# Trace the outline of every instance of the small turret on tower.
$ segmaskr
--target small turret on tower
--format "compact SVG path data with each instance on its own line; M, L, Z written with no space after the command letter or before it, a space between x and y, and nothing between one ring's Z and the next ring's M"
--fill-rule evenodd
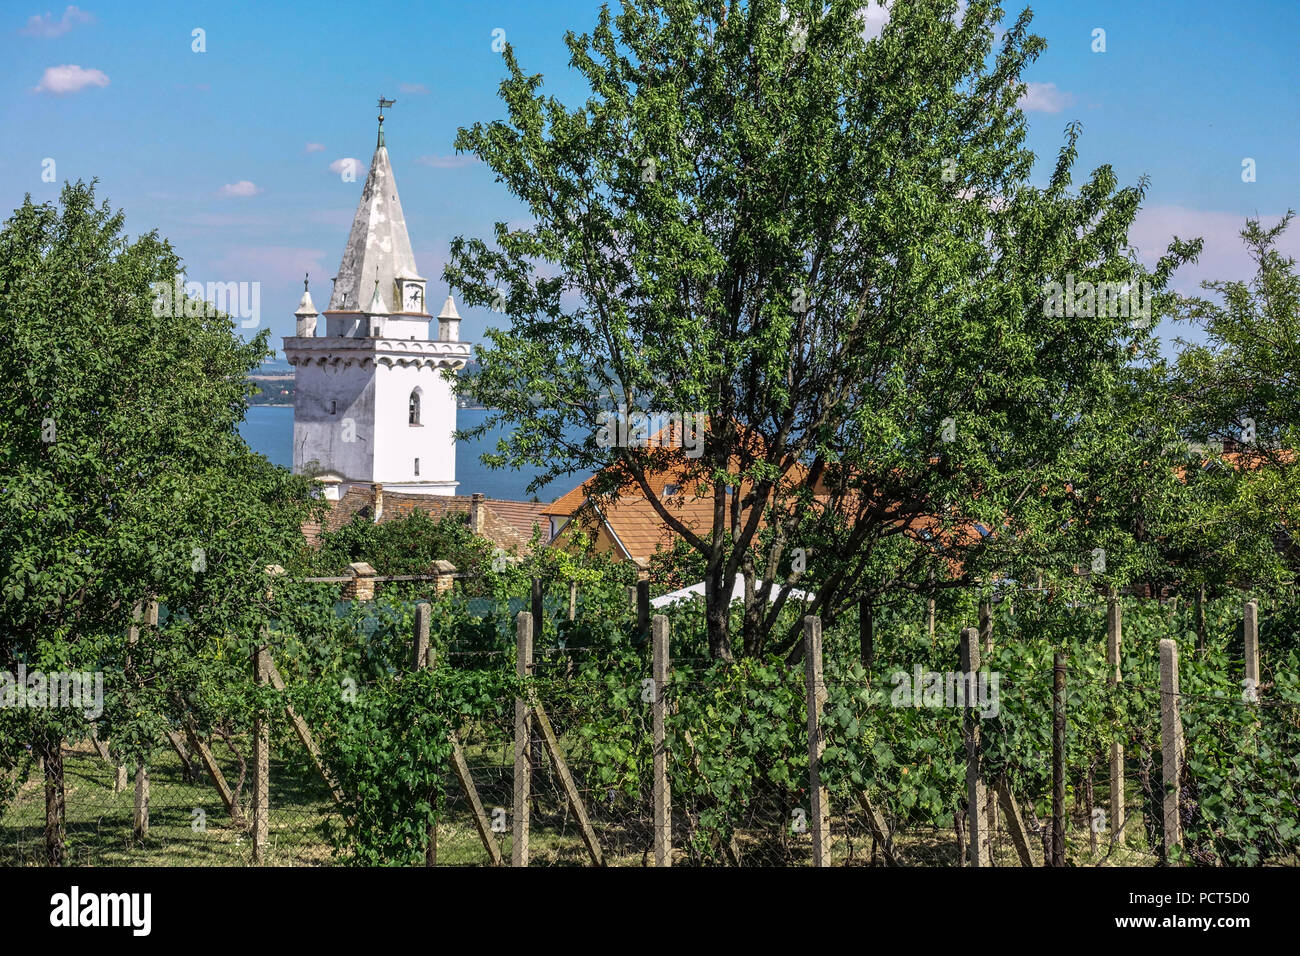
M438 341L445 342L459 342L459 328L461 319L459 315L452 294L448 296L438 316L439 328L439 334Z
M309 275L305 275L304 282L304 292L295 315L297 320L296 334L300 337L315 337L318 317L318 313L311 298L308 286Z
M369 336L373 338L383 338L385 333L385 321L390 313L385 303L380 288L380 280L376 278L373 291L367 311Z

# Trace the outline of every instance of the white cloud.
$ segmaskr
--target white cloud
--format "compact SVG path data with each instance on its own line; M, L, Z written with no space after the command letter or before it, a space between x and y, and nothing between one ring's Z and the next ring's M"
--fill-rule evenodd
M45 92L61 95L76 92L89 86L106 87L110 82L108 76L98 69L84 69L78 65L61 65L47 68L44 72L40 84L34 88L34 92Z
M304 152L309 153L324 151L326 148L324 144L316 142L308 142L305 147Z
M235 183L223 185L219 191L219 195L226 197L250 197L259 194L260 190L252 181L242 180Z
M1039 83L1031 82L1027 84L1027 89L1018 102L1019 107L1028 112L1058 113L1075 103L1074 95L1058 89L1055 83Z
M399 92L404 94L417 95L424 95L430 92L426 85L419 83L401 83L399 86Z
M1255 276L1256 268L1239 234L1246 224L1246 214L1200 210L1178 206L1158 206L1141 209L1129 234L1129 239L1146 265L1151 266L1164 254L1173 235L1188 240L1199 237L1204 240L1202 252L1196 263L1186 265L1176 271L1170 284L1180 292L1202 294L1199 285L1202 280L1248 281ZM1284 254L1300 259L1300 223L1296 223L1278 238L1277 249ZM1280 215L1261 216L1261 224L1266 227L1277 225Z
M329 165L329 170L336 174L342 174L346 171L350 170L353 176L359 176L364 168L359 159L349 157L336 160Z
M481 160L476 156L467 154L446 156L430 155L421 155L414 162L435 168L457 168L475 164Z
M21 32L25 35L49 38L55 38L62 35L78 25L95 22L94 16L81 10L73 4L65 9L59 21L54 20L51 13L30 17Z
M893 0L873 0L858 11L863 23L863 37L868 40L878 38L881 34L889 18L888 3Z

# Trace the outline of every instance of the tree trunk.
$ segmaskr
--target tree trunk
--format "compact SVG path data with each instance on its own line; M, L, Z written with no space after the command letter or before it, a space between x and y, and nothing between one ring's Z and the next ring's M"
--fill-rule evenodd
M744 591L743 640L743 656L753 658L762 655L764 641L761 626L763 617L756 596L756 575L752 556L747 553L742 569L745 581Z
M710 656L715 659L732 660L733 656L731 651L729 635L729 621L731 588L731 582L722 582L724 567L721 561L716 566L708 569L707 578L711 585L706 596L706 612L707 634Z
M65 862L65 826L66 808L64 782L64 770L61 738L42 737L40 746L44 769L46 816L44 836L48 866L61 867Z

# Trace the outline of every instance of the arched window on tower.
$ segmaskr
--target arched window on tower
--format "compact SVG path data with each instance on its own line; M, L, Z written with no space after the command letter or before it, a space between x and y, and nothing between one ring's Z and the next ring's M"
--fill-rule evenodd
M410 425L417 426L421 424L421 398L419 389L414 389L410 396L408 410L408 421Z

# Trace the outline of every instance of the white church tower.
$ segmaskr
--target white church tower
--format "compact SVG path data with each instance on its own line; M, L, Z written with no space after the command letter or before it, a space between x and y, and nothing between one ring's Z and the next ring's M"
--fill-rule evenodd
M431 339L425 280L416 266L384 138L382 109L392 101L381 101L378 140L323 323L306 288L298 309L296 335L284 338L284 356L295 369L293 471L316 473L330 499L341 497L350 487L382 485L388 491L435 495L455 495L455 455L456 399L442 370L463 368L470 355L470 345L459 341L460 318L449 294L437 318L437 335Z

